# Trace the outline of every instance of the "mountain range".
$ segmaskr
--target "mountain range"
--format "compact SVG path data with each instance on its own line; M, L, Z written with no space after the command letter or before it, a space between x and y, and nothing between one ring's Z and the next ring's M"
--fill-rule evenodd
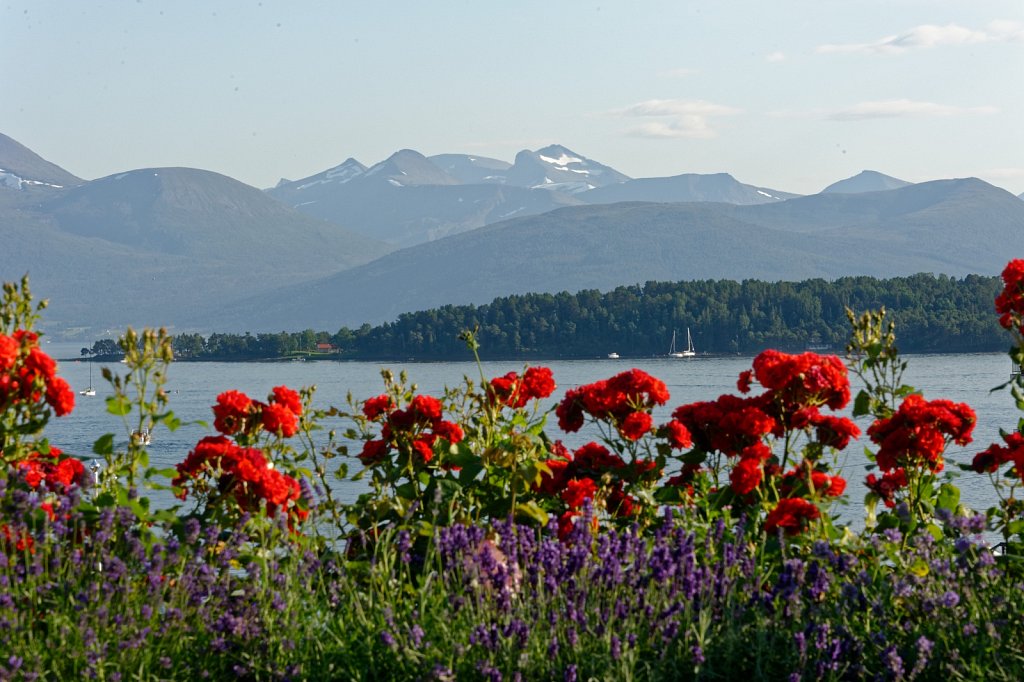
M869 170L808 197L739 182L727 173L634 179L560 145L519 153L513 162L461 154L424 155L405 149L370 167L352 159L317 174L262 191L213 172L183 168L135 169L87 182L0 135L0 223L6 248L0 251L0 278L10 281L29 271L34 292L53 299L45 320L62 334L86 339L128 325L170 325L181 331L274 331L305 328L328 329L388 321L405 312L449 304L478 303L515 293L608 288L651 280L741 279L789 280L859 274L889 276L928 272L952 275L996 274L1024 233L1024 201L975 178L913 184Z
M268 191L271 196L309 215L347 226L399 248L412 246L512 218L536 215L564 206L606 204L627 201L717 201L742 204L754 204L781 201L798 195L744 184L725 173L709 175L686 174L673 177L634 179L558 144L517 153L513 163L472 155L445 154L428 157L412 150L400 150L387 159L368 168L351 157L341 165L297 181L283 181Z

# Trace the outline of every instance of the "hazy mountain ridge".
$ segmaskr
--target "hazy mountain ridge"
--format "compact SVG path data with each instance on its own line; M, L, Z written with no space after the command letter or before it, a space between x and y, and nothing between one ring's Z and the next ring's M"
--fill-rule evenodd
M514 219L403 250L298 289L293 288L240 305L233 316L221 318L222 323L254 331L282 327L326 329L392 320L397 314L449 304L484 303L498 296L530 292L576 291L591 288L607 290L620 285L655 280L734 279L793 280L860 275L885 277L927 272L956 276L998 273L1005 263L1006 245L1024 238L1024 205L1011 194L974 178L923 183L887 192L817 195L771 204L744 206L709 203L650 204L636 203L569 207L531 217Z
M645 178L635 179L590 190L576 196L588 204L603 204L627 201L667 202L701 201L722 202L742 205L767 203L794 198L800 195L741 183L727 173L709 174L685 174L663 178Z
M892 189L898 189L913 184L909 182L871 170L864 170L855 176L838 181L824 188L820 193L824 194L833 193L860 193L874 191L884 191Z
M127 324L167 324L182 329L224 331L319 327L326 329L392 319L400 313L453 303L482 303L514 293L610 288L635 282L758 277L769 281L852 275L894 276L920 272L997 274L1005 263L1007 248L1024 236L1024 205L1017 197L976 179L943 180L880 191L852 192L864 183L847 183L846 190L801 197L739 182L726 173L621 180L579 193L514 185L509 179L516 164L467 155L427 156L403 149L370 168L353 159L306 178L263 192L214 172L183 168L138 169L64 188L48 185L0 186L0 219L6 247L0 250L0 271L6 281L30 272L35 293L54 299L46 320L56 327L120 328ZM614 171L558 145L526 154L519 168L543 163L574 175L617 178ZM41 168L59 168L13 142L0 147L0 166L25 157ZM614 202L634 192L661 202ZM431 240L385 256L395 243ZM303 212L288 206L300 198Z
M40 185L61 188L80 184L84 181L61 167L44 159L23 145L0 132L0 188L19 190L26 186Z
M347 163L298 181L283 183L266 191L275 198L311 216L340 224L404 248L473 229L514 216L534 215L559 207L583 203L602 204L623 201L720 201L743 204L779 201L799 195L740 183L727 174L702 175L688 174L673 177L635 179L559 144L538 149L520 151L512 164L497 159L461 154L443 154L426 157L412 150L402 150L361 173L341 174Z
M235 300L291 283L311 280L375 258L387 252L385 244L290 209L259 190L222 175L198 169L158 168L129 171L37 196L35 204L0 204L0 223L4 231L5 248L0 251L0 271L6 281L29 273L34 292L53 301L45 319L53 326L103 328L131 325L173 325L190 316L229 307Z

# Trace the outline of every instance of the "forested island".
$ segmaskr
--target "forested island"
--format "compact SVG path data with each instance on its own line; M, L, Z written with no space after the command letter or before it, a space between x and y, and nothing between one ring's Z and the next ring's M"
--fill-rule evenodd
M850 333L846 308L857 312L884 307L896 323L902 352L982 352L1006 350L1007 338L992 313L994 297L1001 287L999 278L973 275L958 279L943 275L919 274L907 277L880 279L866 276L786 282L707 280L622 286L606 293L595 290L501 297L485 305L454 305L402 315L390 323L331 332L308 329L300 332L184 334L174 335L174 349L177 360L265 360L295 357L364 360L455 360L468 358L466 346L458 337L463 330L476 329L483 359L562 359L602 357L613 351L626 358L666 355L674 330L684 338L689 327L699 354L753 354L770 347L793 352L808 349L842 351ZM106 357L118 353L115 341L103 339L82 354Z

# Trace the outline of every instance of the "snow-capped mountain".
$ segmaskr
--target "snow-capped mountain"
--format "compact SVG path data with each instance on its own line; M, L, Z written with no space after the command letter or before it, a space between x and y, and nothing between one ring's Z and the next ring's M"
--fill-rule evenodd
M592 189L626 181L630 178L610 167L589 159L560 145L551 145L535 151L523 150L516 155L514 164L507 172L506 183L511 185L573 193L584 192Z
M59 188L74 186L81 184L83 180L56 165L44 159L34 152L6 135L0 134L0 189L11 189L20 190L32 187Z

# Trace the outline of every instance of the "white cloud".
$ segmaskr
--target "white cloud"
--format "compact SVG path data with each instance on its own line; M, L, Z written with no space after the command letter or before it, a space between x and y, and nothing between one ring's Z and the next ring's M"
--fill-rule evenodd
M972 29L952 23L941 26L930 24L919 25L900 34L887 36L870 43L822 44L815 49L820 53L862 52L867 53L897 54L916 49L975 44L989 42L1015 42L1024 41L1024 24L1013 21L1001 20L992 22L982 29Z
M717 104L703 100L680 100L676 99L668 100L653 99L640 102L612 113L627 116L680 116L693 115L702 116L725 115L739 113L738 109L724 105Z
M881 118L954 116L998 113L998 109L990 106L974 107L964 107L904 99L876 101L862 102L849 107L825 112L825 118L836 121L848 121Z
M711 138L717 135L709 120L711 117L737 114L740 110L732 107L701 100L667 100L653 99L637 103L628 107L610 112L619 117L654 119L646 121L627 130L627 134L640 137L663 138Z
M716 137L717 133L710 126L706 118L699 116L684 116L666 121L651 121L628 129L627 134L637 137L658 138L678 138L704 139Z
M766 55L765 59L769 62L781 62L786 60L786 55L780 51L776 51Z

